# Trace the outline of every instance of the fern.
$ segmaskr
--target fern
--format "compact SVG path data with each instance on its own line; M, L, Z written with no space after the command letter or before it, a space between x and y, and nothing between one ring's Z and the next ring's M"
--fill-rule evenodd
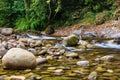
M28 30L29 29L28 24L28 23L25 18L21 18L17 20L15 24L17 28L18 29L22 31Z

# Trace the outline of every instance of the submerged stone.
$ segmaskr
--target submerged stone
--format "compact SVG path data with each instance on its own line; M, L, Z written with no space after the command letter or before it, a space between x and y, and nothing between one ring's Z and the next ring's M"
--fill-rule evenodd
M94 71L90 73L88 77L88 80L97 80L97 72Z
M85 60L86 61L79 61L78 60L77 65L84 67L88 66L89 65L89 61Z

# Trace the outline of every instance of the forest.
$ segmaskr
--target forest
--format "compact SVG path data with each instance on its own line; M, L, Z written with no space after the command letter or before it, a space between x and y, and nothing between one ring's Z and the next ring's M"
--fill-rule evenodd
M71 25L76 23L85 22L83 21L93 24L99 24L103 23L108 20L111 19L112 19L116 16L114 14L117 7L116 4L115 0L1 0L0 3L0 26L3 27L13 27L23 31L26 30L43 30L49 25L53 25L54 28ZM100 18L101 20L99 21L98 22L97 18ZM103 18L104 16L104 20ZM101 18L102 16L102 19Z

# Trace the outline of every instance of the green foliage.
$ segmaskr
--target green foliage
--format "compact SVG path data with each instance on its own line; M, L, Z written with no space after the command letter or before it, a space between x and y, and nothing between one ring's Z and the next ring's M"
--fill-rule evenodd
M106 21L112 19L113 15L113 12L112 14L113 11L104 11L100 13L99 12L96 16L96 19L94 20L95 22L95 24L100 25L98 24L102 24Z
M0 3L0 26L10 26L14 27L14 26L19 29L24 31L25 30L31 29L38 30L44 30L46 27L47 26L52 24L55 27L66 25L70 25L80 21L84 21L88 22L93 23L97 14L101 13L101 12L105 14L105 20L108 20L110 16L111 19L111 12L114 8L114 0L1 0Z
M15 24L18 28L18 29L23 31L29 29L28 23L27 22L25 18L20 18L20 20L19 18Z
M86 12L88 13L84 14L82 18L83 18L81 22L86 22L87 23L94 24L95 16L96 14L92 12Z

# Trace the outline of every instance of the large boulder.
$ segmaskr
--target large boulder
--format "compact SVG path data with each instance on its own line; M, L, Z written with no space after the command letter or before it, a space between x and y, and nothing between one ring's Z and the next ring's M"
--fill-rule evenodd
M1 34L6 35L11 35L13 33L13 29L11 28L4 28L1 30Z
M74 35L67 36L69 37L64 38L63 43L64 45L69 46L73 46L77 45L79 41L79 37L73 34Z
M19 48L13 48L11 49L4 55L2 59L2 63L6 68L11 69L22 69L31 68L35 68L36 66L36 59L34 55L30 52L29 52L26 50Z

